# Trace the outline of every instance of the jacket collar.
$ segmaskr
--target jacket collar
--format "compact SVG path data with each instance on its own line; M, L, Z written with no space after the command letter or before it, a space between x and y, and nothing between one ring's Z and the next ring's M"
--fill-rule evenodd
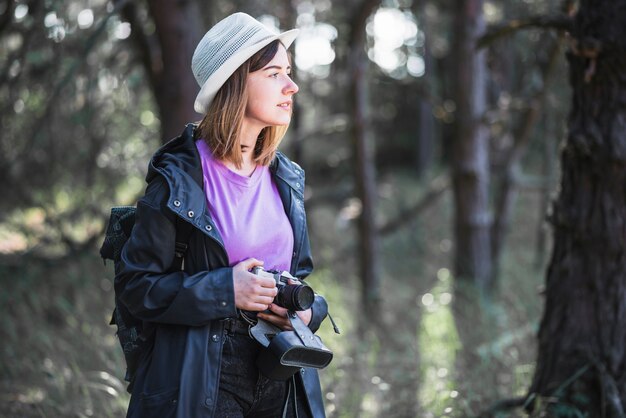
M146 181L150 182L155 176L160 175L164 176L168 184L170 193L167 204L170 209L203 230L210 235L218 235L215 226L206 209L206 200L203 189L203 177L202 166L199 153L195 144L194 132L197 127L197 123L189 123L179 136L169 141L156 151L150 162ZM286 185L295 192L296 196L303 200L304 180L304 171L280 152L277 152L270 165L270 171L274 177L280 191Z
M151 160L146 180L148 182L157 174L164 174L164 172L177 172L186 174L196 183L202 188L203 187L202 168L200 157L195 144L194 132L197 127L197 123L189 123L178 137L174 138L157 150ZM270 164L270 172L284 182L298 194L302 196L304 187L304 172L300 166L289 160L282 152L277 152L274 158Z
M280 152L277 152L270 165L270 170L275 177L286 183L289 187L295 191L298 196L303 197L305 175L301 167L288 159L285 155Z

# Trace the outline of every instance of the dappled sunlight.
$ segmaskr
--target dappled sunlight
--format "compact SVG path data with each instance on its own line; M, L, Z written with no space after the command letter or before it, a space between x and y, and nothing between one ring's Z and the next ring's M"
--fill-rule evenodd
M299 14L297 22L300 33L295 43L295 61L298 68L318 78L324 78L328 76L330 69L329 67L335 59L335 53L332 42L336 39L338 34L336 28L328 23L316 22L313 10Z
M78 14L77 18L77 22L79 26L80 29L87 29L91 27L94 21L94 15L92 10L90 9L84 9Z
M461 346L450 304L451 300L452 280L449 270L442 267L437 273L437 282L430 292L424 294L420 301L424 310L419 328L420 366L422 383L420 387L418 396L421 407L428 412L424 417L438 417L448 415L455 410L454 400L459 396L455 382L454 372L456 364L456 355Z
M423 58L418 51L423 48L424 36L418 29L414 14L394 8L387 8L383 7L377 10L367 27L367 33L373 40L373 45L368 52L369 58L388 74L397 78L401 78L409 74L414 77L424 76L425 66Z

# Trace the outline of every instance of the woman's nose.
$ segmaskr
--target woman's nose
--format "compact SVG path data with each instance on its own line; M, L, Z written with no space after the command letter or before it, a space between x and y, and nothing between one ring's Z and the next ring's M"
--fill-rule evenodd
M289 77L288 76L288 81L285 87L284 88L285 93L288 94L296 94L299 90L299 88L297 84Z

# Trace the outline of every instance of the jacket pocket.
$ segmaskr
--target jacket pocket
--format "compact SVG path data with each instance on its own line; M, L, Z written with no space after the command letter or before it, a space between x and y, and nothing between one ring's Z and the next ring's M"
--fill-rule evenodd
M178 394L179 390L177 386L176 388L170 388L150 393L145 393L141 395L141 407L144 415L148 417L171 418L176 417L176 412L178 400Z

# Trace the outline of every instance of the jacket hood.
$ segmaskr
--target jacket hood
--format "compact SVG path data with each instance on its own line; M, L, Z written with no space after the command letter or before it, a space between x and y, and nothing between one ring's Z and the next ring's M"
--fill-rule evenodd
M198 185L202 186L202 170L201 161L195 143L194 134L197 124L193 123L189 123L180 135L165 144L155 152L150 162L145 182L149 183L157 175L161 174L163 169L168 171L175 170L189 174Z

